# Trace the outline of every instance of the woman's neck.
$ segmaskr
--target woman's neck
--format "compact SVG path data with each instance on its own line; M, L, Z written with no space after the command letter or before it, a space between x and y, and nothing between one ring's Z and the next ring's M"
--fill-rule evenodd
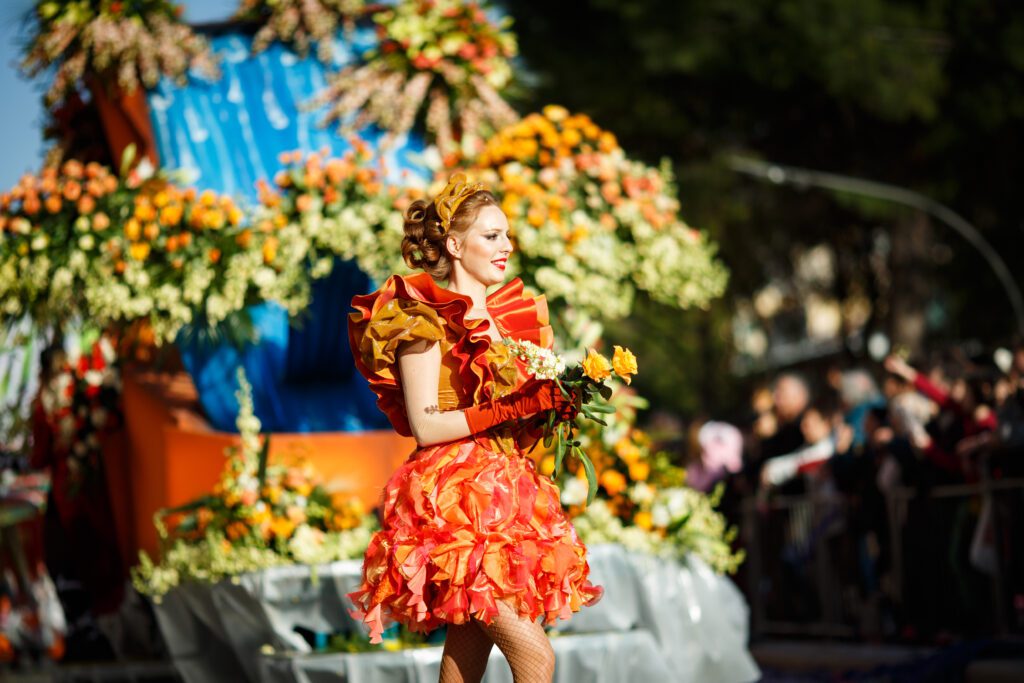
M447 289L453 292L469 297L473 303L473 308L482 313L486 313L486 285L466 273L460 273L454 268L451 273Z

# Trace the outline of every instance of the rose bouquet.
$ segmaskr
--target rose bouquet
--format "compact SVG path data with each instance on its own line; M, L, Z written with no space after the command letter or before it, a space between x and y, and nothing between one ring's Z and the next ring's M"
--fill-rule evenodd
M588 484L586 503L592 502L597 494L598 478L592 461L576 437L576 414L601 425L608 426L602 416L614 412L614 408L607 403L612 394L612 387L604 383L613 373L628 385L637 370L636 357L627 349L616 346L612 361L591 349L582 364L570 367L553 352L528 341L506 340L505 344L526 366L526 372L536 378L555 381L566 399L571 402L571 408L562 414L551 410L546 417L543 439L545 447L554 447L553 471L556 475L561 472L566 454L575 456L584 469Z

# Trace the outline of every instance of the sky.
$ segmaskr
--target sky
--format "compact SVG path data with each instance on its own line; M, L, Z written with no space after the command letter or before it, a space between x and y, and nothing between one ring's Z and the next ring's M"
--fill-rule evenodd
M44 152L41 129L44 118L41 101L46 85L39 81L29 81L22 77L18 69L25 34L23 18L36 3L32 0L0 0L0 102L0 141L0 192L10 188L24 172L38 170ZM187 0L178 3L184 6L186 21L193 23L213 22L228 19L238 4L238 0Z

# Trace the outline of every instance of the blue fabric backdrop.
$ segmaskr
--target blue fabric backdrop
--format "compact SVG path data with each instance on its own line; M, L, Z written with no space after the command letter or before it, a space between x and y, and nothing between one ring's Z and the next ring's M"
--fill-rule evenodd
M242 202L256 203L255 181L262 178L269 180L283 167L277 159L282 151L330 149L330 155L339 155L349 148L347 141L318 125L322 112L300 111L300 106L326 85L327 70L313 57L301 58L276 43L259 55L250 55L250 35L230 33L212 38L214 52L220 57L223 78L211 83L195 78L184 88L165 80L147 95L161 162L165 168L183 171L189 184L230 194ZM315 283L310 309L295 322L279 307L268 303L250 309L261 341L240 350L229 346L207 347L179 340L183 360L197 387L205 413L215 429L235 431L237 368L242 365L253 387L255 408L265 430L298 432L362 430L387 426L364 379L355 371L347 339L347 317L351 296L372 290L376 285L350 262L338 262L331 276ZM386 152L390 181L400 183L402 170L427 175L415 155L423 149L418 140L408 140ZM371 28L359 29L351 42L336 41L339 67L375 41ZM375 142L378 133L365 130L363 138Z

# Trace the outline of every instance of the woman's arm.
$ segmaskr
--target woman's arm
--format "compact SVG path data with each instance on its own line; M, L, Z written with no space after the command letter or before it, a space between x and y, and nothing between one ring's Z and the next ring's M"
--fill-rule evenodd
M439 406L438 394L441 360L440 348L437 342L422 341L410 344L398 351L398 368L410 429L414 437L421 446L447 442L485 431L491 427L548 410L556 410L561 414L571 407L553 381L531 379L511 394L474 405L464 410L442 411Z
M439 407L438 392L441 362L440 343L421 341L404 346L398 353L398 365L402 390L409 423L413 436L420 445L424 446L451 441L466 437L471 433L464 412L460 410L441 411Z

